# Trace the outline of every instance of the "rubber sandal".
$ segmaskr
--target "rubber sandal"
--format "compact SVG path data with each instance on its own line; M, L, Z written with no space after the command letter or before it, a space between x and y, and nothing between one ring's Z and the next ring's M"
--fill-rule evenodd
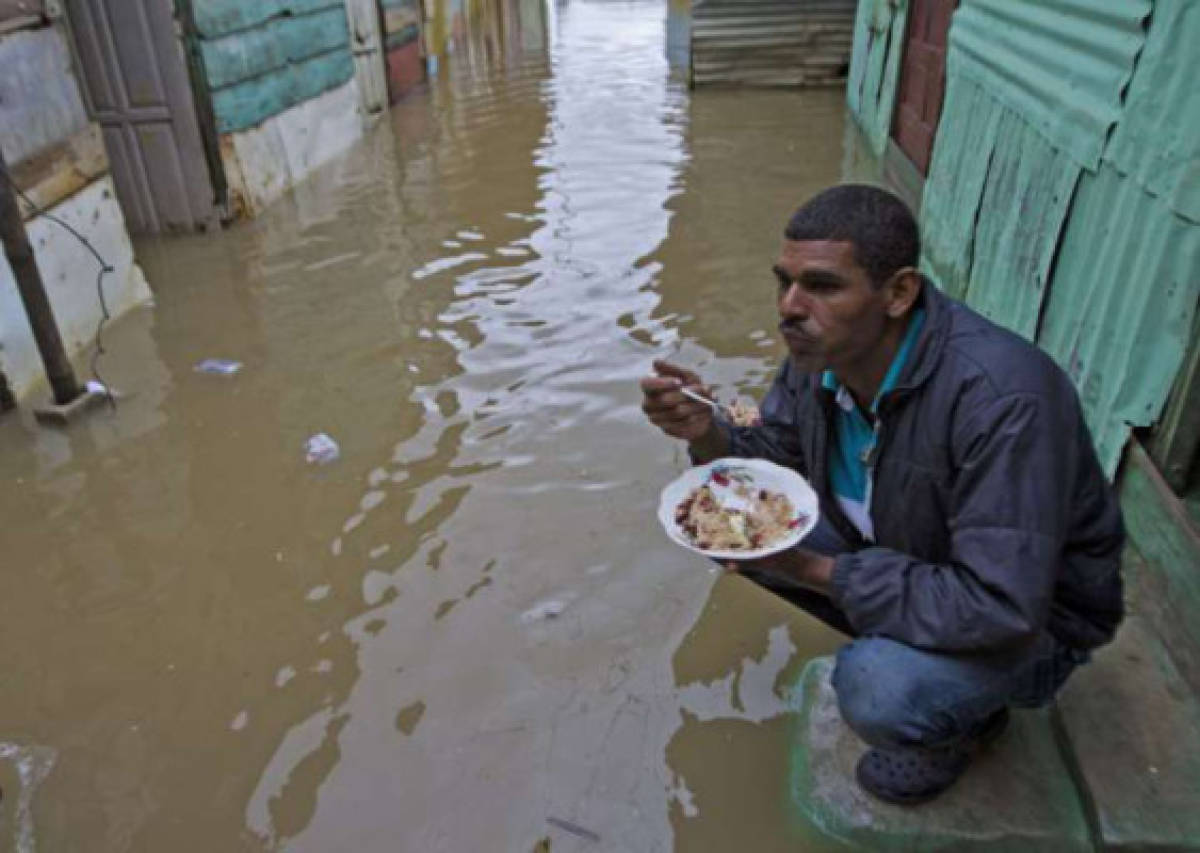
M952 786L967 769L975 752L996 740L1006 728L1009 720L1008 709L1004 708L988 717L973 734L960 744L938 748L909 747L871 748L861 757L856 767L856 777L861 787L880 800L899 805L915 805L932 800Z

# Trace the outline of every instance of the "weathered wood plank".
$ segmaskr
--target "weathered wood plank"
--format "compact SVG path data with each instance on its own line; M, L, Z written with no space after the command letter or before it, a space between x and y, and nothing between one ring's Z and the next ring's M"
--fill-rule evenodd
M353 59L347 47L297 63L292 63L259 77L214 92L212 98L219 133L239 131L256 125L291 106L344 83L354 75Z
M83 131L14 165L10 171L17 186L40 211L48 210L83 188L108 171L109 165L99 126L90 123ZM23 198L17 198L22 217L28 221L38 212Z
M1144 581L1155 592L1141 604L1145 615L1170 649L1181 667L1195 683L1200 683L1200 621L1194 617L1200 605L1200 533L1196 530L1186 509L1168 486L1139 442L1135 440L1129 443L1119 487L1119 496L1130 541L1144 557L1147 576Z
M193 13L196 30L203 38L214 38L259 26L272 19L282 15L298 16L321 10L334 8L345 9L342 0L255 0L251 2L244 0L193 0Z
M1163 473L1164 478L1175 491L1182 493L1189 485L1188 481L1200 447L1200 314L1194 322L1189 354L1178 376L1164 416L1155 431L1155 436L1150 446L1151 455Z
M349 44L349 31L344 7L338 7L302 15L276 18L259 27L231 34L222 38L200 42L209 85L215 90L253 78L282 67L290 62L298 62Z

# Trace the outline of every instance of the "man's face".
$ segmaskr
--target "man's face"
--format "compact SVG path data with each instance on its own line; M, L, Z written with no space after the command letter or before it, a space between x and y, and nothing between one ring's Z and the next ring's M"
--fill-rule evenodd
M856 262L852 243L837 241L785 241L774 271L778 280L777 304L781 320L780 329L795 366L804 373L830 369L835 371L857 363L881 342L887 319L885 288L875 288L864 269Z

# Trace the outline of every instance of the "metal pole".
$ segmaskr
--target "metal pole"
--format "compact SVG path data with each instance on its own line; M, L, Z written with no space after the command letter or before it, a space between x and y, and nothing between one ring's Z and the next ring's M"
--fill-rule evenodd
M0 152L0 239L3 243L5 254L12 269L53 394L56 405L65 405L80 396L81 391L63 345L48 297L22 219L10 176L2 154Z

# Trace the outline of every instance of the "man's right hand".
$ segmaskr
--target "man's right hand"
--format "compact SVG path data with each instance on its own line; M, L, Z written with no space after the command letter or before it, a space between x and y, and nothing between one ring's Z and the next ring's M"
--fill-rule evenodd
M640 380L643 397L642 408L648 419L667 435L693 443L711 443L719 432L714 423L713 409L682 394L679 389L686 388L705 397L711 397L711 391L703 385L698 375L691 371L664 361L654 361L653 366L656 374Z

